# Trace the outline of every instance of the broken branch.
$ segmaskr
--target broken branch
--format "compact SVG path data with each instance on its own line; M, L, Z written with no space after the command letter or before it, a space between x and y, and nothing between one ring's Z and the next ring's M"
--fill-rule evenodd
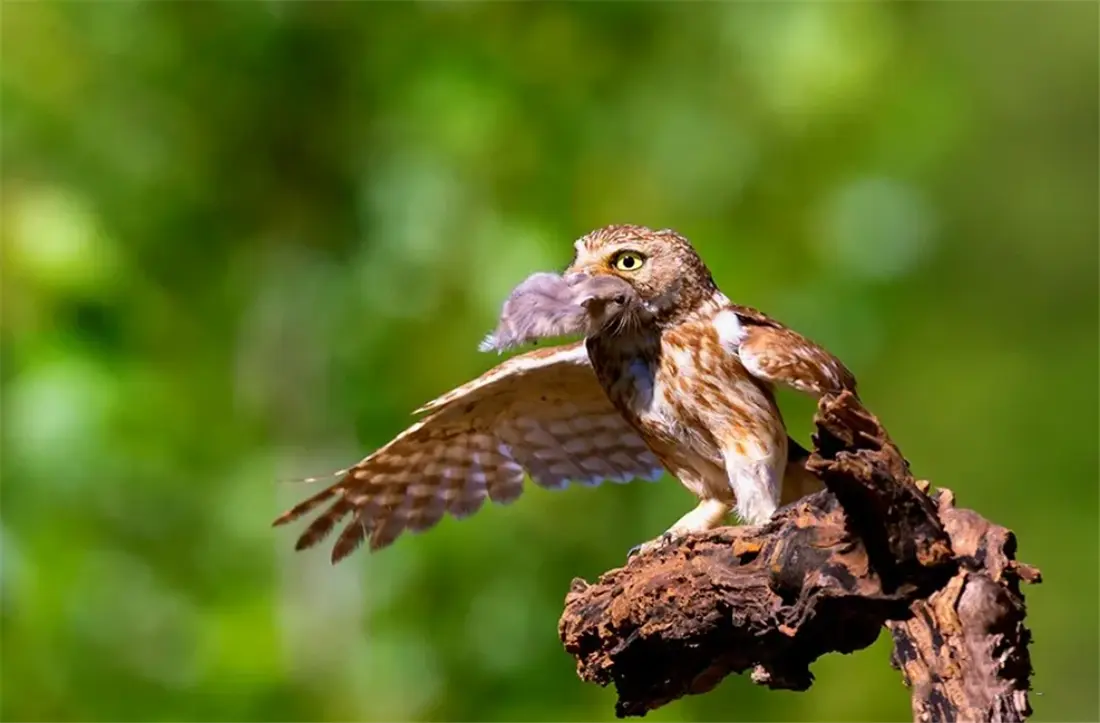
M681 696L709 691L728 674L750 671L754 682L770 687L805 691L814 681L809 665L826 652L853 652L871 645L885 625L895 638L893 662L911 687L914 720L1023 720L1031 713L1028 700L1030 669L1024 602L1018 581L1039 582L1039 571L1016 562L1013 533L968 510L956 508L949 490L929 497L927 483L913 479L908 464L877 420L848 392L820 401L809 468L827 488L783 508L763 527L728 527L692 537L680 545L635 556L624 567L604 573L595 584L574 580L558 631L583 680L617 687L617 715L641 715Z

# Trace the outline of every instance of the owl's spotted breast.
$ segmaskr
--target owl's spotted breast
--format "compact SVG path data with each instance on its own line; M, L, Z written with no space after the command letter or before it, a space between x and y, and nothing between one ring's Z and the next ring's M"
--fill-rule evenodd
M668 330L663 338L660 374L673 392L667 400L678 416L711 429L724 428L727 434L763 439L785 437L782 421L770 386L751 374L737 354L730 354L711 318L678 326Z
M710 315L660 330L655 329L631 335L601 335L588 338L587 349L599 381L615 407L634 428L662 463L699 497L732 501L735 494L729 483L726 461L730 453L769 463L786 457L786 433L770 388L751 376L739 359L725 349Z

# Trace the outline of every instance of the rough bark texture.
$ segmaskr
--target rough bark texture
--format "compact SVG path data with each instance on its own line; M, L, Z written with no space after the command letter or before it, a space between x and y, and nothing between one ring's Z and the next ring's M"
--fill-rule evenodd
M774 688L806 690L814 680L808 665L827 652L849 652L869 646L887 625L896 642L892 661L911 688L915 721L1021 721L1031 712L1028 702L1030 667L1024 603L1018 581L1038 582L1038 570L1016 562L1014 534L955 504L947 489L929 497L927 483L914 480L901 454L876 419L849 392L820 402L810 467L827 488L781 509L765 527L726 527L629 560L625 567L607 572L594 584L574 580L559 626L562 642L576 659L580 678L603 685L616 684L618 716L641 715L683 695L707 692L727 675L751 670L753 681Z

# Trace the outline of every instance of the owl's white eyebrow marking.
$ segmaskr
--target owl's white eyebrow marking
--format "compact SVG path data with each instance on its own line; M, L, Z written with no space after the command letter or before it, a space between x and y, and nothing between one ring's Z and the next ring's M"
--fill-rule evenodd
M569 262L563 270L563 273L574 265L578 260L585 246L585 239L582 238L575 241L573 245L574 247L574 253Z

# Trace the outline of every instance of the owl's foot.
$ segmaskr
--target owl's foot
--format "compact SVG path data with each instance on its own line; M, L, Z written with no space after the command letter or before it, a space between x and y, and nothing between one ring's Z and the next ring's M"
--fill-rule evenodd
M658 537L652 540L636 545L629 550L627 556L628 560L639 554L651 552L665 547L676 546L680 544L684 538L682 534L669 530Z
M722 500L708 499L702 501L691 511L686 514L670 528L656 539L643 543L632 548L628 552L628 560L638 554L652 551L669 546L679 546L689 535L710 530L721 524L730 511L730 505Z

